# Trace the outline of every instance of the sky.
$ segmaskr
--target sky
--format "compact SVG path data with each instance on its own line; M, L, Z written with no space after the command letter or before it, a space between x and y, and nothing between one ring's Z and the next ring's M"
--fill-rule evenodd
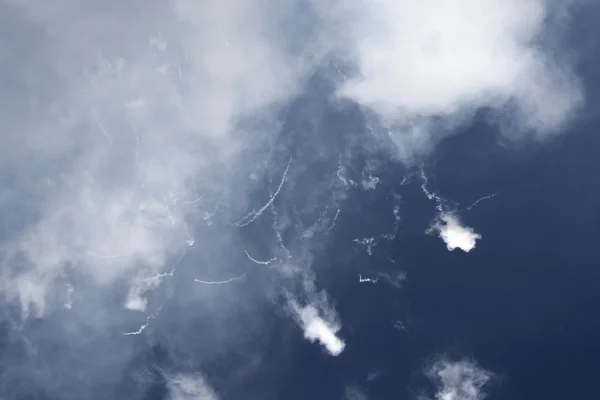
M484 296L481 265L524 262L518 244L529 243L533 271L540 264L572 265L573 257L544 258L545 246L572 249L574 238L594 236L595 197L586 174L594 154L595 80L594 2L535 0L358 0L140 1L71 1L4 0L0 5L1 180L0 291L0 395L8 399L236 399L296 398L304 393L295 389L305 379L309 398L481 400L510 387L514 399L527 389L511 381L511 370L476 346L461 352L454 344L427 346L439 332L433 316L456 313L461 296ZM415 346L409 358L385 369L363 354L370 345L391 349ZM463 291L447 287L447 301L427 294L450 270L467 271ZM372 389L393 373L404 388ZM583 212L572 216L589 229L580 231L563 213L569 209ZM475 333L447 327L448 337L467 338ZM387 314L414 302L417 309L392 318ZM368 369L362 380L349 378L360 365ZM543 281L531 280L529 292L544 291ZM474 311L473 326L493 323ZM406 338L418 333L423 339L418 346ZM382 299L381 312L365 312ZM583 273L572 266L574 282ZM528 233L516 243L516 231ZM536 220L536 209L548 212Z

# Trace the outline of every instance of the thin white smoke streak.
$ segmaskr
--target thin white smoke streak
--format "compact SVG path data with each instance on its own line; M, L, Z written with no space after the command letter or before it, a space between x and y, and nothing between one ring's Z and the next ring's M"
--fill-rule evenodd
M110 145L112 146L113 145L113 141L111 136L110 135L102 125L99 121L96 121L98 127L104 135L106 138L109 144Z
M163 303L156 312L147 316L146 321L145 323L141 325L137 331L125 332L124 331L123 335L128 336L134 336L139 335L147 328L151 321L152 320L158 317L164 305Z
M461 209L457 211L459 213L465 211L469 211L479 204L481 202L490 199L494 198L499 192L495 192L495 193L485 196L482 197L477 200L470 205Z
M363 278L361 274L359 274L359 283L377 283L378 281L378 279L376 277L375 279L369 278Z
M245 253L248 259L249 259L256 264L263 265L269 265L277 261L280 261L280 259L276 257L274 257L270 259L265 261L261 261L254 258L249 254L247 250L244 250Z
M194 279L194 282L209 285L220 285L230 283L238 280L243 278L246 274L245 273L236 277L228 279L229 280L219 281L205 281L197 279Z
M278 244L282 251L284 252L285 258L292 258L292 257L283 240L282 231L283 227L281 223L280 217L274 202L272 202L269 207L271 211L273 218L273 229L275 233ZM269 175L269 183L268 188L269 196L271 199L274 195L272 189L272 177L273 176Z
M284 244L283 239L281 232L279 228L279 217L278 213L274 204L272 203L269 208L270 208L273 219L273 228L276 236L277 242L282 249L286 252L287 252L287 250ZM272 198L273 194L270 188L269 189L269 196Z
M334 217L332 222L328 228L327 230L329 231L330 230L335 226L336 222L341 210L339 209L337 209L337 211Z
M150 320L154 318L153 316L148 316L146 322L140 326L140 327L137 331L127 332L123 333L123 335L128 336L133 336L141 334L148 326L150 322Z
M259 211L254 210L233 224L239 227L244 227L255 221L274 201L277 196L280 192L282 188L284 183L292 161L291 157L282 176L281 181L277 189L273 195L269 199L265 205L258 210Z
M423 192L429 200L432 200L436 202L436 208L441 214L443 211L443 205L441 197L440 197L435 193L429 191L427 187L428 183L428 179L423 169L421 169L420 174L420 176L423 182L421 186L421 188Z
M163 201L164 203L165 211L167 214L171 222L171 225L176 225L175 219L171 213L169 203L168 205L167 199L166 197Z
M317 219L308 229L304 230L303 235L302 233L303 238L313 238L315 234L323 230L323 224L327 223L326 218L329 214L329 207L334 199L335 195L334 193L329 199L323 210L319 215ZM335 220L336 220L339 213L339 209L338 209L335 217L330 225L326 230L330 230L335 224Z
M436 202L436 208L440 214L440 215L445 213L456 214L473 209L476 206L481 202L493 198L500 192L496 192L486 196L481 197L468 206L454 211L449 210L445 211L443 205L443 201L442 197L435 193L430 191L427 187L428 183L428 179L423 170L420 171L420 176L423 182L421 186L421 189L428 199Z
M342 71L338 64L333 60L331 62L339 76L341 76L344 81L348 80L347 79L347 77Z
M143 279L142 281L145 282L152 282L157 280L161 280L168 277L173 277L175 273L177 268L181 262L185 257L187 254L187 250L184 250L179 256L171 265L168 272L164 273L161 273L151 277Z

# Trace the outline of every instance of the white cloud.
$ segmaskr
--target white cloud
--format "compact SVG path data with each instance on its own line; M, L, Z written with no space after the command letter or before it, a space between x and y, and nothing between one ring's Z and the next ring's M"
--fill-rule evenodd
M436 232L440 238L444 241L449 251L459 248L465 252L469 252L475 248L476 240L482 239L482 236L474 231L472 227L464 226L456 215L449 213L441 213L432 226L426 231L429 233Z
M476 363L469 361L462 361L454 362L446 360L440 360L430 367L427 374L434 383L436 387L436 400L482 400L487 397L483 390L484 386L491 380L494 374L480 367Z
M343 50L350 60L356 62L356 74L349 73L338 93L361 104L381 118L385 126L390 125L389 135L398 147L399 155L408 161L415 151L427 150L448 128L467 121L480 107L490 107L498 112L509 136L532 130L539 136L557 132L569 121L583 100L581 84L573 74L569 61L543 40L552 29L546 25L554 13L565 9L564 5L558 6L544 0L486 0L475 2L468 0L356 0L335 2L337 7L324 3L321 7L333 23L343 26L345 46ZM431 117L441 117L444 122L443 130L436 121Z
M214 391L206 382L204 377L197 375L180 374L168 378L167 386L169 393L168 400L218 400L218 397Z

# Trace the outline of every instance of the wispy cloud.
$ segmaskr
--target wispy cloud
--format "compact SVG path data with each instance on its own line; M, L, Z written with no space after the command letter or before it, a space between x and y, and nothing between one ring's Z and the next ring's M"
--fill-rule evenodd
M484 391L484 387L493 377L492 373L482 368L474 362L469 360L453 361L442 359L434 364L428 369L427 374L436 387L436 392L435 396L436 400L482 400L487 397Z
M210 386L206 382L204 377L199 375L193 375L180 374L167 378L167 386L169 394L168 400L218 400L219 398Z

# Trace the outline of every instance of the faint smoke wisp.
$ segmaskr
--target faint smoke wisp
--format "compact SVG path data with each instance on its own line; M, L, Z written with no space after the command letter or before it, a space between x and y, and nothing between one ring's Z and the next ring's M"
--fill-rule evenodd
M493 378L493 374L477 365L476 363L466 360L456 362L445 360L440 360L430 367L427 373L428 376L436 386L435 400L484 400L487 396L483 390L485 385Z
M219 397L216 394L208 385L203 377L198 375L189 375L181 374L168 378L167 387L169 392L169 396L167 400L218 400Z

